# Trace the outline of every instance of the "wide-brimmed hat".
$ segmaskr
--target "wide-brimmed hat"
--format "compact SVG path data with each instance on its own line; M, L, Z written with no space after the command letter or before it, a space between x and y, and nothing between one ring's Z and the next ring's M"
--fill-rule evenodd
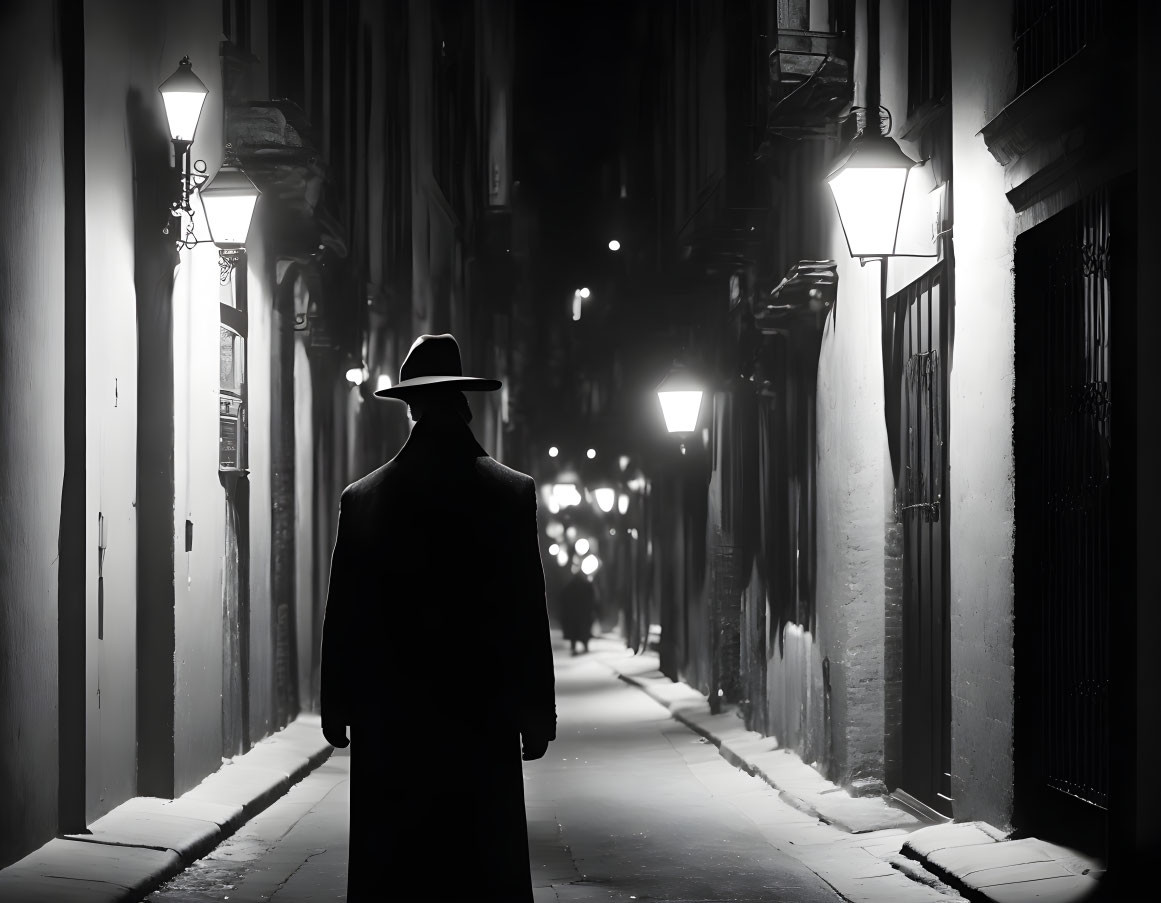
M377 397L405 399L421 390L443 388L464 391L496 391L503 384L498 380L463 375L459 346L452 334L420 335L412 345L400 369L400 379L396 385L374 392Z

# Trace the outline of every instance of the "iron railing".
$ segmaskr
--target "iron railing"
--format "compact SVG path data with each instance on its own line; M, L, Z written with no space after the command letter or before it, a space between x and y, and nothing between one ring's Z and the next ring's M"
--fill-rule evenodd
M1042 520L1046 543L1040 582L1042 621L1041 646L1044 735L1042 751L1045 783L1052 788L1101 807L1107 807L1109 783L1109 658L1111 586L1110 560L1111 514L1110 482L1109 195L1104 190L1058 216L1052 226L1058 231L1059 249L1047 265L1044 344L1045 402L1041 412L1043 436L1041 468L1046 487Z

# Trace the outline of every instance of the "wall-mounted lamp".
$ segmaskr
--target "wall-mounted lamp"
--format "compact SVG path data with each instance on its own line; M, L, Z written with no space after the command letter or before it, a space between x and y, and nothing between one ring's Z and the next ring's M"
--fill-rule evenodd
M896 257L900 220L908 177L916 162L906 155L892 138L879 133L879 127L872 132L862 131L852 142L849 149L826 179L834 198L851 256L862 259Z
M218 173L207 182L206 165L203 160L191 161L191 147L208 90L194 72L188 56L182 59L176 71L160 85L171 139L174 146L174 167L177 177L176 195L170 203L170 214L179 218L183 213L190 219L185 233L176 240L180 247L191 248L202 242L194 237L192 195L198 188L211 238L220 251L221 282L226 285L244 250L246 236L259 192L240 167L231 145L227 144L224 162Z
M658 386L656 390L668 432L673 433L692 433L696 428L704 392L703 388L693 374L684 367L678 364L673 367ZM684 441L681 446L682 454L686 451Z
M178 216L182 213L192 216L193 212L190 201L194 189L205 180L205 162L200 160L191 164L190 153L196 129L208 90L202 81L194 74L188 55L181 60L176 71L159 86L164 104L171 138L174 148L174 168L179 176L177 195L171 203L171 213Z
M241 168L231 146L227 144L224 162L218 172L199 192L212 242L218 247L222 284L228 283L231 274L245 251L245 244L253 214L260 192Z

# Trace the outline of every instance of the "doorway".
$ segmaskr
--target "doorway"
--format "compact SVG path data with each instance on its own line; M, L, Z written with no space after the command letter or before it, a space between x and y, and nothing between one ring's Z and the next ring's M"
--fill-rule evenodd
M945 490L947 483L947 366L949 342L946 262L942 262L888 300L888 310L892 312L899 410L898 471L896 478L896 513L903 537L900 763L897 788L941 816L952 815L950 768L951 755L950 642L948 579L949 558Z
M1132 191L1123 183L1101 188L1020 235L1016 243L1016 388L1015 821L1017 830L1104 855L1110 787L1110 616L1116 541L1113 403L1125 396L1125 387L1115 384L1114 322L1133 301L1133 291L1115 291L1119 268L1134 268L1131 251L1119 256L1110 251L1119 225L1123 235L1136 220Z

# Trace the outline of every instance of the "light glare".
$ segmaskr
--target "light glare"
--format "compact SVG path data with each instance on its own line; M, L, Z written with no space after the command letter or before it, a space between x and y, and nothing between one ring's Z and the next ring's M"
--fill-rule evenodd
M377 380L377 386L376 391L380 391L391 388L392 384L391 377L387 374L380 374Z
M580 555L584 555L590 550L590 543L586 538L582 537L577 540L575 544L575 551Z
M598 505L601 510L606 513L611 512L616 502L616 493L614 489L606 487L596 489L594 493Z
M586 452L586 457L591 460L595 458L597 454L595 448L589 448Z
M560 552L560 547L557 543L553 543L549 546L548 551L551 556L555 556Z
M668 432L691 432L696 428L703 392L699 390L658 391L659 398Z
M615 252L620 250L621 244L618 240L615 239L608 242L608 249Z
M846 235L850 252L855 257L868 257L894 254L903 196L909 171L905 169L880 167L862 168L848 166L832 178L829 183Z
M623 515L627 513L630 500L628 494L622 494L618 496L617 505L619 513Z
M360 386L364 380L364 376L362 368L352 368L347 371L346 372L345 376L348 382L355 386Z
M555 446L551 446L548 451L548 455L553 458L557 457L559 453L559 449Z
M582 497L575 484L569 483L559 483L553 485L553 498L561 508L578 505L583 501Z
M595 555L589 555L583 559L581 566L582 572L586 575L591 575L599 568L599 561Z

